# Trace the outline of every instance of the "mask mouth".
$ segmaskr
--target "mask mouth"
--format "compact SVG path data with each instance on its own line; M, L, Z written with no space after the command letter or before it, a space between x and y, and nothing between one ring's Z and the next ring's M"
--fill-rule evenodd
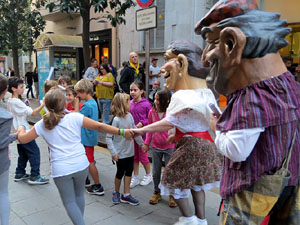
M207 77L206 76L206 81L209 85L213 85L218 75L219 67L219 63L218 59L214 59L212 63L211 64L211 68L209 73Z

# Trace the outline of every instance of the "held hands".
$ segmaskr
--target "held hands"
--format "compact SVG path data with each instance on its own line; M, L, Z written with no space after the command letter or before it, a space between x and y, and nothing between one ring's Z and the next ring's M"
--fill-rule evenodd
M149 146L145 144L144 144L142 148L143 152L148 152L149 150Z
M167 140L168 143L171 144L176 143L175 134L171 134L171 136L170 134Z
M131 129L132 133L133 131L133 136L135 137L143 135L145 132L144 133L143 128L139 128L141 129Z
M143 126L144 125L140 122L135 126L138 128L142 128Z
M124 137L128 140L132 140L134 137L134 132L130 129L125 129L124 132Z
M112 155L112 160L116 161L117 162L119 158L119 155L117 154L113 156Z

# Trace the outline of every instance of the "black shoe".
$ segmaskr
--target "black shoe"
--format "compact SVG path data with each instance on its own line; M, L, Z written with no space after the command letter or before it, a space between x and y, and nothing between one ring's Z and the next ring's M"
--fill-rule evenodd
M87 176L85 183L85 187L89 187L92 186L92 185L88 177Z
M30 177L30 175L26 174L16 174L14 178L15 183L16 182L29 179Z
M91 186L86 189L86 190L89 194L103 196L104 194L104 190L102 185L100 184L95 184Z

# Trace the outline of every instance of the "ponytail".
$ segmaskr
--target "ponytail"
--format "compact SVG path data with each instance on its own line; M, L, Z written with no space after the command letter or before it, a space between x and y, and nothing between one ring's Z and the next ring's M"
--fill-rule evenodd
M47 114L43 115L43 119L44 125L46 129L51 130L58 124L61 118L63 118L63 115L60 115L52 111L49 111Z

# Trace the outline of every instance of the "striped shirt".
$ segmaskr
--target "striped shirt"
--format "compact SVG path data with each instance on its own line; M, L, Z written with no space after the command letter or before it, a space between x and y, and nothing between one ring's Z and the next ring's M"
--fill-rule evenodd
M259 82L240 89L228 96L228 105L217 124L217 130L224 132L232 130L236 130L261 127L265 127L265 131L260 136L249 157L244 162L234 162L224 156L224 163L221 182L220 191L222 198L226 198L249 187L261 177L266 174L274 174L281 166L288 153L289 147L296 129L298 130L289 165L289 169L291 173L289 184L293 186L298 183L300 168L300 136L299 132L300 104L300 85L288 71L282 75Z

